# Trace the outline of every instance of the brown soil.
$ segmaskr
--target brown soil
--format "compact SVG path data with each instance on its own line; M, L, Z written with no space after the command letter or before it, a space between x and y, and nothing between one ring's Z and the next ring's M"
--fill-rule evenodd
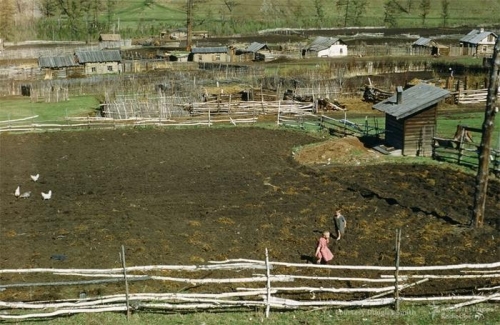
M393 265L395 229L402 228L402 265L430 265L498 262L500 255L500 183L491 179L486 205L485 227L477 231L467 227L473 201L474 177L451 169L415 164L370 164L385 158L365 147L355 138L325 141L296 131L243 128L226 129L140 130L64 132L0 136L0 201L2 213L0 217L0 268L105 268L121 266L118 255L122 244L126 247L127 265L174 264L196 264L231 258L263 259L267 247L273 260L303 263L312 252L319 231L332 228L331 218L335 209L341 206L349 222L345 239L331 244L336 264L361 265ZM64 297L65 291L59 287L42 289L40 291L6 290L0 293L0 300L52 299ZM0 275L1 283L47 280L11 275ZM445 292L447 288L443 283L430 283L412 291ZM17 199L13 194L17 185L33 194L30 199ZM174 284L149 286L148 290L173 290ZM43 201L39 192L53 190L52 200ZM93 288L95 294L112 293L113 287ZM39 182L32 182L29 175L40 173ZM146 290L146 286L132 285L131 290ZM63 255L65 260L58 260L56 255ZM463 290L474 286L468 283Z

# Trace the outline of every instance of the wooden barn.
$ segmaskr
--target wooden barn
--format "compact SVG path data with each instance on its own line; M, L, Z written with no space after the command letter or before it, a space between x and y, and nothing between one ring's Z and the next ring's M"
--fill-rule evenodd
M55 56L39 57L38 62L40 69L45 72L44 79L53 79L55 74L57 78L65 78L75 73L83 73L79 67L80 67L76 60L74 55L70 54L69 55L59 56Z
M385 145L401 151L402 155L409 156L432 156L432 140L435 135L435 131L437 123L437 114L438 104L443 100L450 95L450 91L427 84L421 83L404 90L401 86L397 87L397 93L391 97L374 105L373 108L385 113Z
M498 36L494 33L489 31L485 31L482 28L478 30L473 30L466 35L460 39L460 45L462 49L462 55L470 55L478 57L491 56L493 53L495 43Z
M122 68L121 64L122 58L119 50L104 50L102 51L76 51L75 55L79 64L84 66L84 70L85 74L89 75L96 74L109 74L118 73L122 72Z
M99 39L99 48L102 49L118 49L121 47L122 43L120 34L100 34Z
M449 55L449 49L446 45L442 45L431 39L422 37L415 41L412 45L413 55L430 55L434 56Z

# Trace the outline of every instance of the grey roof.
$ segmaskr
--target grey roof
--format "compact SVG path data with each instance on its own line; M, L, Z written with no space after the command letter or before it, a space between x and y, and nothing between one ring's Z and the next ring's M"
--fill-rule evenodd
M227 53L227 48L225 47L196 47L191 49L191 53L195 53L193 54L200 53Z
M339 38L338 38L318 36L306 49L310 51L319 51L327 49L338 42L342 44L346 44Z
M434 46L433 43L433 41L429 38L427 38L421 37L413 43L413 45L422 46Z
M495 33L488 31L473 30L470 32L465 36L460 39L460 42L464 43L477 44L487 37L491 34L493 34L496 38L497 36Z
M77 57L79 63L88 63L111 62L121 62L122 60L119 50L105 50L101 51L76 51L75 54Z
M247 47L245 51L249 52L253 52L254 53L265 48L268 49L268 46L265 44L260 43L256 42L253 42Z
M402 92L402 103L398 105L397 102L397 94L381 102L374 105L373 108L383 112L398 119L407 117L437 103L445 98L449 96L450 92L447 90L423 83L421 83L407 89Z
M78 66L78 62L75 62L75 58L74 56L70 54L70 55L61 56L45 57L40 57L38 61L39 63L39 67L42 68L60 68Z

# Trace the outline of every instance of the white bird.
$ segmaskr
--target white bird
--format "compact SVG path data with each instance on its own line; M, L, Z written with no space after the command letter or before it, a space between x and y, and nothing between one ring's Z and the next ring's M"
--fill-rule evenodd
M20 195L20 186L18 186L15 191L14 195L17 197L21 196Z
M28 192L25 192L19 195L21 196L18 197L25 198L29 198L31 195L31 191L26 191Z
M47 200L51 199L52 191L50 190L49 189L48 193L41 192L41 193L43 200Z
M38 180L39 176L39 174L35 174L37 175L30 175L32 180L35 182Z

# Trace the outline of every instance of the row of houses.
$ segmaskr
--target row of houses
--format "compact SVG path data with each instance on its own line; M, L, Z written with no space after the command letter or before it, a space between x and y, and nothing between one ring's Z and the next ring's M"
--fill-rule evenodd
M109 48L120 48L121 38L115 34L102 34L99 39L102 44L100 51L77 51L73 54L60 56L39 57L39 67L47 71L46 74L54 70L67 69L80 70L84 75L118 73L122 72L121 68L122 56L119 49L109 50ZM267 44L254 42L245 47L229 46L205 47L193 47L189 52L180 50L157 53L156 58L174 62L220 63L262 61L270 61L276 58L278 52L271 50ZM340 57L348 55L348 45L340 38L319 36L301 49L301 57ZM482 56L490 56L493 52L493 48L498 36L494 33L480 29L472 31L460 39L460 47L463 55ZM447 55L449 47L442 45L430 38L420 38L412 44L415 53L422 55Z
M461 50L461 54L464 55L478 57L492 56L495 43L498 37L496 33L482 29L475 29L459 39L459 46ZM416 40L411 46L416 49L417 53L424 55L431 55L436 56L449 54L449 47L441 44L433 39L423 37Z

